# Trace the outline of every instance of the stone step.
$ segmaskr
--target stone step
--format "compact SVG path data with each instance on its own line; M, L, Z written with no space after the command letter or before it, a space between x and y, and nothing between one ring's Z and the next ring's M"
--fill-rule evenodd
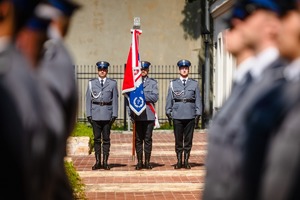
M112 170L107 170L101 169L93 171L91 168L95 162L95 155L80 156L73 156L77 169L78 173L85 185L85 191L89 200L108 199L189 199L198 200L203 192L205 175L205 167L204 163L207 151L206 135L199 132L195 134L193 145L189 162L193 169L184 169L175 170L173 166L177 163L175 148L174 135L169 131L167 132L161 131L153 134L153 143L151 157L152 170L143 169L141 170L135 170L136 161L136 156L132 158L132 132L122 132L121 134L115 133L111 135L111 144L109 162Z
M203 176L205 172L204 168L199 170L168 170L162 171L146 170L126 171L80 171L78 172L80 176L80 177L84 178L89 177L142 177L162 177L173 176L171 177L180 176Z
M195 191L195 192L203 190L203 183L150 183L129 183L131 184L125 183L115 183L109 184L106 183L102 184L86 184L85 192L129 192L127 193L133 192L137 193L140 192L154 192L152 191L159 192L172 192Z
M176 156L175 150L166 150L162 151L153 149L151 153L151 157L156 156ZM123 149L122 151L111 151L110 153L110 157L115 156L126 156L131 155L131 150L129 151L128 149L127 151ZM193 156L198 155L206 155L207 151L205 150L192 150L191 153Z

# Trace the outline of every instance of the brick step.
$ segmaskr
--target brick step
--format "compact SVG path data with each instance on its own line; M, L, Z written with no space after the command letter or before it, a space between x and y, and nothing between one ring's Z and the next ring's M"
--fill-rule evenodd
M172 200L183 199L195 199L199 200L204 187L205 167L204 163L206 155L206 149L207 143L205 134L199 132L195 133L194 140L189 162L192 167L191 169L184 169L175 170L174 167L177 161L174 146L174 134L170 132L168 133L159 133L153 134L153 148L150 163L154 166L152 170L143 169L141 170L135 170L136 161L136 157L132 157L132 134L119 134L117 133L111 134L111 141L112 141L110 154L108 162L112 170L106 170L102 169L96 170L91 169L95 162L95 156L92 154L85 156L72 156L73 163L85 186L86 195L89 200L108 199L168 199Z

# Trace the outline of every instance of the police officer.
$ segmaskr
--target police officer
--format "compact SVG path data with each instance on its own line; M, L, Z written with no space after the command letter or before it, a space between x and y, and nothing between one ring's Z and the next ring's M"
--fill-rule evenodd
M64 43L64 39L67 34L69 29L69 25L73 15L80 7L76 2L69 0L49 0L42 7L38 7L43 12L51 11L48 17L50 21L46 30L48 34L48 40L43 45L44 49L43 50L44 53L38 70L38 74L40 77L40 81L44 83L45 90L49 90L54 99L55 106L59 108L62 119L63 126L60 134L57 134L57 144L56 151L53 151L57 160L52 162L58 163L56 167L51 169L55 172L53 195L56 199L73 199L73 193L66 172L65 174L64 158L66 155L66 146L67 140L74 128L75 127L78 101L78 94L75 76L74 61ZM56 126L57 121L50 126ZM45 101L51 101L48 97Z
M108 68L111 65L105 61L100 61L96 63L98 70L98 78L93 79L89 81L86 93L86 113L88 121L92 124L94 137L94 146L96 162L92 169L92 170L101 169L101 140L102 138L103 156L103 168L109 171L110 167L107 162L109 155L111 142L110 141L110 134L111 126L117 118L118 114L118 95L117 82L111 78L107 78Z
M146 101L146 109L138 116L131 113L130 115L133 120L135 124L136 136L135 141L135 145L138 162L135 169L138 170L143 168L143 151L145 155L145 169L152 169L150 162L151 153L152 149L152 134L155 124L155 104L158 100L159 95L158 91L157 80L148 77L149 69L151 63L147 61L141 61L141 71L143 83L143 89Z
M192 168L188 162L192 146L193 136L195 125L195 121L197 121L202 113L202 109L200 91L199 86L197 81L188 77L189 73L189 68L191 65L190 61L184 59L177 62L177 66L179 67L179 71L180 77L175 79L170 82L166 103L165 111L167 116L169 120L173 120L174 131L175 141L175 149L177 157L177 164L173 167L176 169L182 168L182 154L184 151L184 168L188 169Z
M74 12L80 8L80 5L70 0L48 0L48 6L43 7L46 13L47 10L54 12L49 17L51 21L48 27L48 40L44 44L44 53L39 72L41 79L45 84L47 89L51 91L63 111L65 126L63 138L65 142L75 127L78 99L78 94L75 75L74 61L64 43L64 39L67 34L70 22Z
M4 194L12 195L11 198L16 199L47 199L45 198L31 198L34 196L29 189L28 185L33 183L31 178L28 174L28 155L30 150L27 147L30 135L38 135L42 137L45 133L42 125L44 120L40 119L41 109L41 102L39 98L40 94L38 88L39 85L30 70L30 65L25 58L15 47L15 38L26 21L32 14L37 2L29 0L20 1L6 0L0 0L0 67L0 78L1 102L0 111L3 115L0 120L1 132L1 151L4 152L4 160L9 164L1 166L1 171L5 171L2 178L3 185L0 190L3 196ZM34 164L35 170L38 166ZM44 148L39 143L39 147ZM9 194L10 190L14 192Z
M277 0L282 10L280 18L281 26L278 39L278 47L281 55L289 62L284 71L287 82L280 94L285 104L289 104L289 109L280 126L272 135L268 141L268 145L262 179L260 186L260 194L259 199L265 200L272 199L276 200L295 199L299 199L300 195L299 187L300 183L299 174L300 176L300 159L299 155L300 137L299 133L300 125L299 123L300 119L299 113L300 105L300 96L298 91L300 90L300 64L299 60L300 56L299 52L300 42L299 38L300 34L300 27L299 23L300 13L300 6L298 0L285 1L283 0Z
M241 43L251 48L255 54L255 58L249 71L252 79L235 101L231 101L232 105L230 108L227 102L216 117L209 131L208 146L208 152L206 162L206 171L205 188L203 192L203 199L206 200L223 198L224 199L257 199L260 183L262 173L265 169L263 160L268 146L268 138L273 135L274 130L280 123L279 119L282 115L282 111L285 106L280 95L282 93L281 88L284 83L283 75L283 71L285 63L280 59L277 47L277 37L280 23L278 18L281 8L274 0L246 0L235 2L234 9L237 5L239 15L235 16L241 20L240 23L236 23L234 29L240 33L243 39Z

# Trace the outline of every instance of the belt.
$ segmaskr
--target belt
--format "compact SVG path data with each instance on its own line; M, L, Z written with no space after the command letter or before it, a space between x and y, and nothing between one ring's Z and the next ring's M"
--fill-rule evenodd
M112 105L112 102L93 102L91 103L96 104L102 106L108 105Z
M182 99L175 99L174 98L175 102L180 102L187 103L187 102L191 103L195 103L195 99L188 99L184 98Z

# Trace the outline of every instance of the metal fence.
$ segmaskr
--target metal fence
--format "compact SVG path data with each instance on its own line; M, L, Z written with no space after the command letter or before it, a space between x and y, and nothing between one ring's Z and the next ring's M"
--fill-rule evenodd
M165 113L165 109L167 93L170 81L174 79L179 77L179 73L177 65L154 65L150 67L148 76L157 80L158 82L159 95L159 99L155 106L155 107L160 123L165 123L167 120ZM85 100L85 96L87 88L88 82L90 79L98 77L96 67L93 65L76 65L75 67L77 75L77 81L79 96L79 104L77 120L80 121L86 121ZM125 120L128 119L125 103L125 98L122 94L122 88L124 73L124 65L115 65L109 67L107 78L108 77L116 80L118 84L119 96L119 105L118 118L116 122L121 123L125 123ZM189 78L193 78L199 82L199 87L201 88L201 66L191 66L190 69Z

